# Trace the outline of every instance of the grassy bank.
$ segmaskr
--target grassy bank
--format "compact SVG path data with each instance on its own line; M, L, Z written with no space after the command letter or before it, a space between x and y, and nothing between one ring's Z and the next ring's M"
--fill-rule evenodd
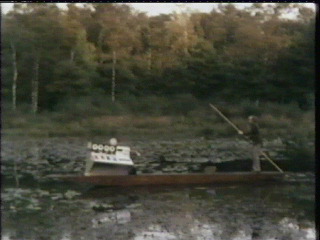
M35 115L21 109L15 112L8 110L2 111L2 137L85 137L89 139L100 136L108 138L112 137L136 139L148 138L153 139L171 139L204 137L210 139L229 137L237 137L236 131L209 107L208 102L201 102L191 98L175 99L174 103L155 98L141 101L118 102L113 105L107 102L104 106L97 107L87 102L79 102L73 105L68 103L58 111L42 113ZM282 105L271 103L261 103L245 101L237 103L231 103L219 102L215 104L225 115L241 129L245 129L247 124L247 115L259 115L262 137L266 140L281 139L285 144L284 154L293 160L297 161L314 159L314 130L315 122L313 109L306 111L293 104Z
M41 112L35 115L19 109L15 112L4 108L2 115L2 134L14 136L26 135L35 136L117 136L125 135L138 136L155 136L159 134L169 136L181 135L186 136L197 136L210 138L235 136L235 130L209 107L208 102L202 102L189 96L180 97L173 99L158 98L154 97L145 99L127 99L114 104L107 102L103 105L98 106L89 101L68 102L58 110L50 112ZM248 115L257 115L260 119L260 125L263 137L267 139L282 138L313 139L315 122L314 117L314 110L301 110L297 105L291 104L258 103L258 102L243 101L235 103L215 102L216 106L241 129L246 129Z

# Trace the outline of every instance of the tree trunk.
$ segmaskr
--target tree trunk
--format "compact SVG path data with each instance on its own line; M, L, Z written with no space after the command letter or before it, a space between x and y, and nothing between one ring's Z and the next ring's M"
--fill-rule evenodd
M34 67L34 75L32 81L32 111L35 115L38 111L38 92L39 84L38 80L39 76L39 56L37 56L35 60Z
M70 62L72 63L74 60L74 50L71 50L70 55Z
M115 70L117 58L116 57L116 51L113 51L113 58L112 73L112 91L111 89L112 102L115 102L115 95L116 79L116 68Z
M105 30L103 29L99 32L98 39L98 44L97 42L98 48L98 61L101 65L102 64L104 60L103 55L103 49L102 51L103 42L105 34Z
M148 51L148 57L147 55L148 59L148 71L152 70L151 69L152 61L152 52L150 48Z
M11 42L12 55L13 71L12 92L12 107L13 111L16 111L16 94L17 82L18 72L17 67L16 50L14 44Z
M185 25L184 30L184 45L185 43L184 47L184 51L185 55L188 55L189 54L188 49L188 35L187 28Z

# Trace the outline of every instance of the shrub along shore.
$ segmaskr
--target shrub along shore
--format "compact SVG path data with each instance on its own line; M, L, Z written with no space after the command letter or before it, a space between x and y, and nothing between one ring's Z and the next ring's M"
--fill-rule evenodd
M92 139L96 137L111 137L135 139L169 140L202 138L207 139L216 139L237 138L238 136L235 130L209 107L209 102L204 102L185 96L166 101L159 98L135 99L135 101L117 102L113 104L107 101L102 107L96 106L91 101L81 102L75 104L67 103L60 111L52 112L42 112L36 115L28 113L22 109L15 112L4 109L2 116L2 137L10 139L17 137L39 138L56 137L76 137ZM305 161L314 161L314 152L315 122L314 109L302 110L296 104L278 104L267 102L257 102L243 101L238 103L211 102L235 124L241 129L245 129L247 125L247 116L254 115L259 117L262 137L266 142L280 139L282 143L281 148L285 147L285 154L288 158L298 162Z
M156 97L140 99L129 99L115 103L105 102L105 104L97 105L90 101L74 103L66 103L59 111L47 112L42 112L35 115L21 109L14 112L4 107L2 117L2 134L14 136L42 136L46 137L65 136L102 136L106 135L157 136L160 132L164 136L174 137L175 135L212 138L221 137L231 137L236 134L235 130L209 107L209 101L204 102L195 99L190 96L180 96L180 98L166 99ZM292 138L313 140L315 122L314 109L302 110L296 104L278 104L267 102L257 102L244 101L235 103L217 102L211 102L235 124L241 129L245 129L247 124L247 116L252 115L259 116L262 135L265 139L284 138Z

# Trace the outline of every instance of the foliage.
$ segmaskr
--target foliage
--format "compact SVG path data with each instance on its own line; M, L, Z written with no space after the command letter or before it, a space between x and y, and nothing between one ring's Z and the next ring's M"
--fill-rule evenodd
M3 16L2 73L3 78L2 87L3 98L9 103L12 96L12 45L16 48L18 73L17 88L17 107L22 108L31 103L31 82L35 75L34 68L35 61L39 58L39 111L66 111L65 102L69 110L77 112L84 98L91 102L108 105L105 112L119 114L124 111L151 114L170 113L183 114L193 111L200 106L194 104L197 100L206 101L210 100L232 102L240 102L247 98L250 102L261 102L265 101L284 104L297 104L301 109L310 110L313 104L310 100L314 91L314 59L315 13L297 4L253 5L244 9L238 9L232 4L223 4L209 13L184 12L150 17L135 11L127 4L107 3L88 3L82 7L69 3L67 9L60 9L53 3L15 3L12 11ZM116 53L116 103L110 103L111 94L113 53ZM295 10L299 13L295 20L282 18L282 14ZM246 106L245 114L260 114L255 106ZM83 104L83 113L87 112L86 103ZM147 102L136 101L143 97ZM178 106L172 108L173 103Z

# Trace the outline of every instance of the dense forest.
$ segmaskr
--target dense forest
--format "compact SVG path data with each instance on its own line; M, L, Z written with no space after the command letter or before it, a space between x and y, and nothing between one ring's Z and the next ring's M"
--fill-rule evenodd
M232 4L220 4L209 13L185 11L166 15L150 16L137 11L125 4L103 3L88 3L81 6L74 4L68 4L66 9L59 8L53 3L16 3L11 11L2 16L2 99L6 108L15 110L21 108L33 113L58 111L68 106L72 110L73 104L88 102L93 106L102 107L108 102L115 105L119 101L130 103L136 99L151 99L155 97L171 99L183 96L203 101L215 99L233 102L245 99L254 102L272 102L280 104L296 103L302 109L307 109L313 104L314 88L314 77L315 11L294 3L262 4L256 3L244 9L238 9ZM289 12L297 12L297 18L291 19L282 17Z

